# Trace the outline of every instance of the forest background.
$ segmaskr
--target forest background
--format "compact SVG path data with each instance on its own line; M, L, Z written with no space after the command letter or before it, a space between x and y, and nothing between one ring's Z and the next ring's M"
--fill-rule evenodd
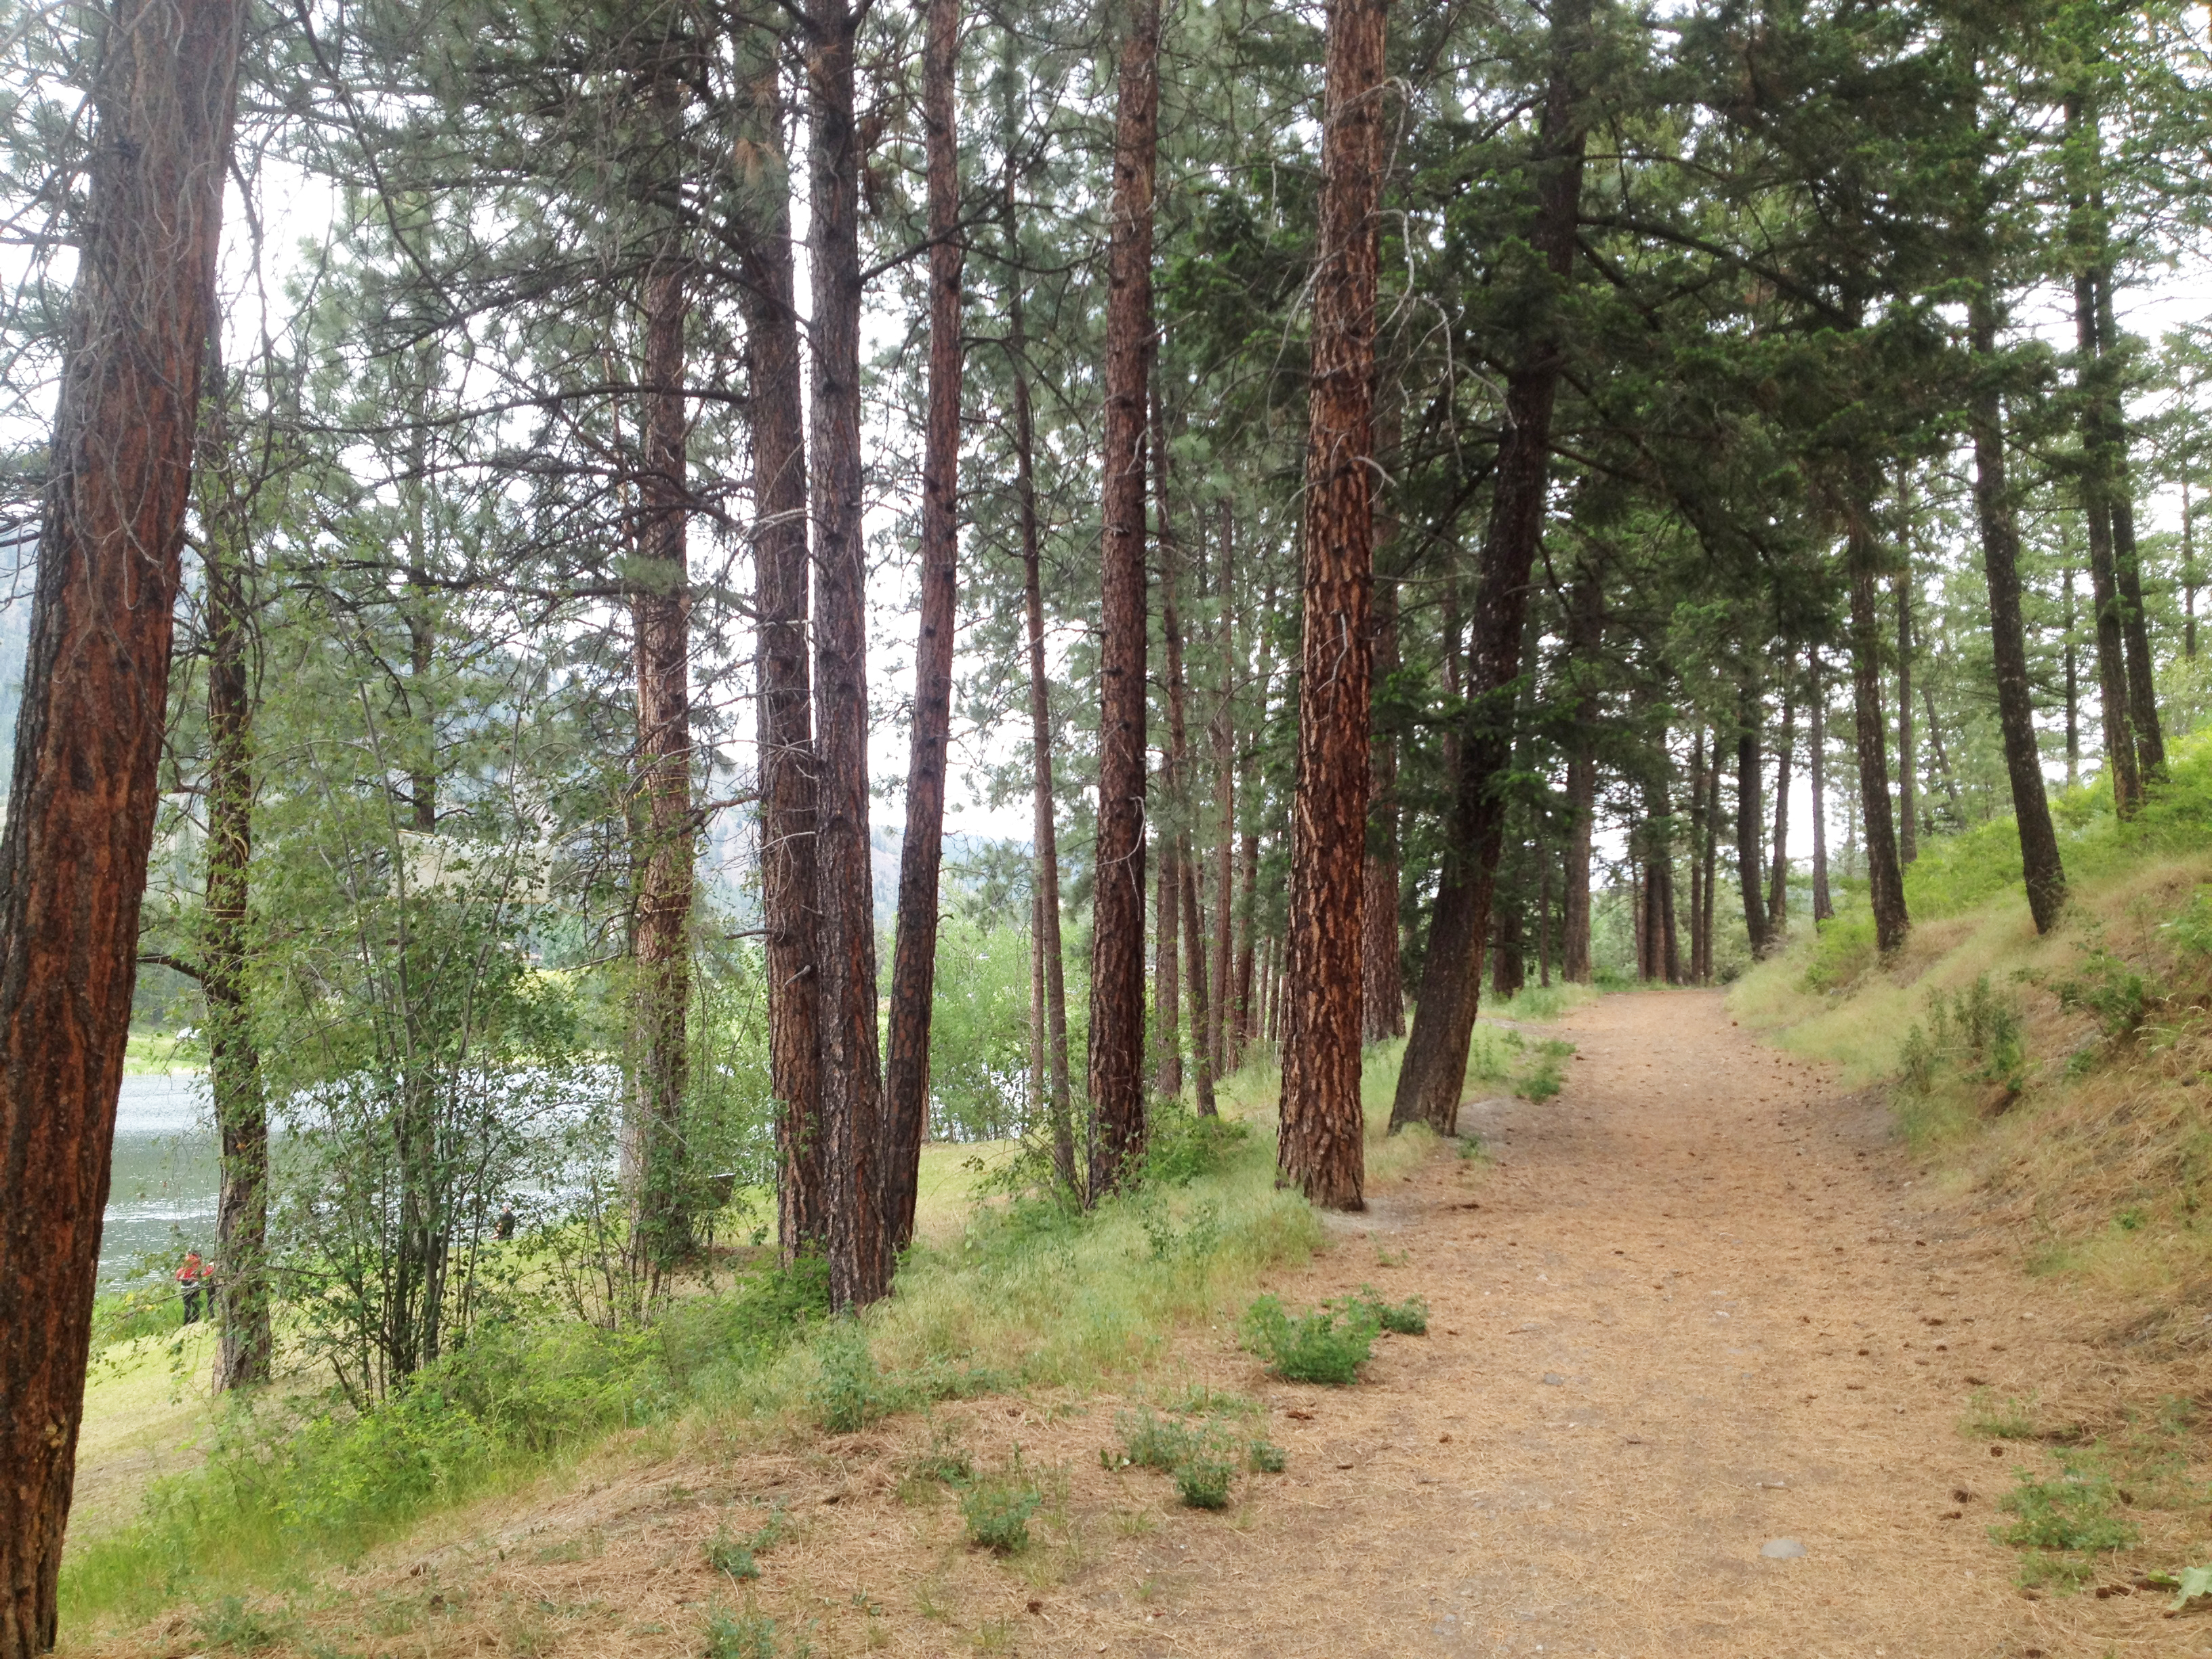
M2132 333L2133 300L2201 265L2207 17L2187 5L1427 6L1389 15L1387 55L1346 92L1382 8L805 6L315 3L202 7L235 46L236 114L207 131L226 190L196 383L133 1014L204 1053L222 1170L214 1261L225 1386L313 1375L338 1423L423 1397L414 1380L514 1328L659 1329L732 1202L781 1265L750 1291L780 1311L877 1301L912 1238L922 1139L1018 1140L1006 1191L1074 1212L1219 1153L1216 1087L1281 1050L1285 1172L1321 1203L1359 1201L1358 1065L1299 1036L1350 1025L1368 1046L1407 1038L1391 1121L1453 1131L1479 996L1599 978L1723 981L1813 920L1828 963L1899 948L1911 928L1905 871L1957 838L2053 925L2069 844L2185 797L2209 685L2198 650L2207 342L2199 322ZM57 390L113 226L98 191L131 106L109 76L151 9L6 9L7 522L20 555L55 546ZM61 695L33 641L21 730ZM1316 685L1357 703L1357 732L1322 726ZM992 834L946 838L952 785Z

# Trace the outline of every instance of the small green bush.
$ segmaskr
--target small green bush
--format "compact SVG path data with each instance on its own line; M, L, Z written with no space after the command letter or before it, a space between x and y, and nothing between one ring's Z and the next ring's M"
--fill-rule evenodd
M863 1330L856 1319L845 1319L817 1344L818 1374L807 1395L816 1418L823 1430L832 1434L854 1432L886 1413L891 1403Z
M1188 1507L1212 1510L1227 1507L1234 1470L1224 1458L1211 1455L1197 1455L1180 1463L1173 1472L1181 1501Z
M1269 1371L1286 1381L1346 1385L1357 1381L1358 1367L1370 1358L1382 1322L1372 1308L1356 1300L1343 1304L1327 1304L1304 1315L1292 1315L1272 1295L1255 1299L1243 1318L1243 1330L1247 1345L1267 1361Z
M241 1652L257 1652L279 1644L285 1638L280 1625L247 1606L240 1595L222 1596L195 1621L202 1638L209 1645L225 1647Z
M736 1613L718 1607L710 1608L706 1622L706 1659L775 1659L775 1620L752 1610Z
M1158 1188L1181 1187L1226 1168L1249 1139L1250 1130L1242 1121L1197 1114L1171 1102L1156 1106L1148 1125L1146 1150L1141 1179L1143 1184Z
M1250 1443L1248 1453L1249 1468L1255 1473L1281 1474L1286 1468L1286 1455L1283 1449L1263 1438L1256 1438Z
M709 1540L705 1548L705 1556L710 1568L738 1580L758 1578L760 1571L750 1543L728 1536L726 1528Z
M2022 1476L2015 1489L2001 1500L2000 1507L2017 1519L1992 1529L1992 1537L2008 1545L2054 1551L2114 1551L2132 1546L2140 1532L2134 1523L2117 1513L2120 1500L2113 1479L2089 1457L2062 1458L2062 1472L2057 1478L2037 1482Z
M2153 1005L2163 999L2157 983L2107 951L2096 951L2085 958L2080 975L2063 981L2057 988L2062 1008L2087 1010L2093 1015L2104 1036L2115 1042L2133 1035L2142 1025Z
M1116 1413L1116 1426L1123 1441L1122 1462L1126 1466L1170 1472L1194 1450L1198 1437L1189 1425L1161 1417L1149 1409Z
M1026 1547L1030 1540L1028 1522L1042 1502L1042 1492L1036 1484L1022 1475L1018 1463L1006 1477L976 1483L961 1499L961 1508L969 1540L1000 1553L1014 1553Z
M1428 1328L1428 1309L1425 1297L1416 1295L1398 1304L1385 1304L1373 1287L1364 1285L1358 1301L1373 1313L1382 1329L1396 1334L1425 1335Z

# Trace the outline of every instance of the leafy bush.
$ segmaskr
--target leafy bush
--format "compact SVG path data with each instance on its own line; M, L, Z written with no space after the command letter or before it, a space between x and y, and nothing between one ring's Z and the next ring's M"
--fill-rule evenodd
M2165 925L2178 953L2185 960L2200 963L2212 958L2212 886L2199 886L2180 914Z
M1945 1066L1956 1066L1964 1076L1985 1081L2002 1081L2016 1091L2021 1084L2026 1060L2021 1014L2017 1000L1996 994L1984 973L1965 992L1948 997L1939 989L1929 995L1926 1025L1916 1022L1909 1030L1900 1050L1900 1062L1907 1085L1915 1092L1925 1095L1936 1086Z
M773 1511L763 1525L741 1538L730 1533L726 1520L719 1526L714 1537L707 1543L704 1553L709 1566L736 1579L750 1579L760 1577L757 1557L766 1553L784 1538L788 1528L781 1509Z
M227 1647L240 1652L257 1652L279 1644L286 1637L281 1626L249 1607L237 1595L222 1597L196 1620L200 1634L208 1645Z
M706 1623L706 1659L775 1659L775 1620L750 1609L737 1614L716 1606L709 1610Z
M856 1320L846 1319L824 1335L817 1346L818 1374L807 1398L820 1426L829 1433L853 1433L890 1410L891 1400L877 1368L866 1334Z
M2100 950L2093 952L2084 960L2080 975L2063 981L2057 988L2062 1008L2087 1010L2108 1039L2118 1041L2134 1034L2142 1025L2152 1005L2162 999L2156 983L2108 952Z
M1991 1530L1998 1541L2014 1546L2057 1551L2115 1551L2132 1545L2139 1534L2136 1524L2115 1512L2121 1500L2112 1478L2088 1457L2062 1458L2062 1474L2056 1479L2037 1482L2022 1477L2018 1486L2001 1501L2000 1507L2017 1519Z
M1014 1553L1026 1547L1030 1540L1028 1522L1042 1502L1041 1489L1022 1474L1018 1459L1012 1469L1004 1477L979 1482L962 1497L961 1507L969 1538L975 1543L1000 1553Z
M1285 1470L1287 1461L1286 1455L1283 1449L1263 1437L1253 1439L1248 1449L1249 1466L1254 1473L1279 1474Z
M1174 1103L1164 1103L1155 1107L1148 1128L1142 1183L1158 1188L1184 1187L1197 1178L1218 1173L1228 1165L1249 1139L1250 1129L1242 1121L1197 1114Z
M1188 1507L1218 1510L1227 1506L1234 1470L1227 1459L1206 1454L1189 1457L1176 1468L1173 1473L1181 1501Z
M1248 1347L1267 1359L1271 1372L1286 1381L1344 1385L1356 1382L1358 1367L1370 1358L1382 1322L1373 1308L1358 1301L1325 1304L1301 1316L1287 1312L1278 1299L1271 1295L1257 1298L1246 1313L1243 1325Z
M1425 1297L1416 1295L1396 1305L1384 1303L1371 1286L1363 1285L1358 1301L1372 1311L1382 1329L1396 1334L1426 1335L1428 1325L1428 1310Z

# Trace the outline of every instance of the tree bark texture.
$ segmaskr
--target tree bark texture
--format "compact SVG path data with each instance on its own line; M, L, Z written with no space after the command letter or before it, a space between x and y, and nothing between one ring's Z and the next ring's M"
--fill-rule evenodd
M1237 818L1235 710L1237 662L1234 623L1236 597L1233 579L1233 522L1230 503L1224 496L1219 505L1219 623L1218 639L1220 680L1212 726L1219 818L1215 851L1216 902L1213 915L1212 997L1207 1029L1212 1066L1217 1079L1231 1071L1227 1029L1232 968L1234 865Z
M2166 757L2154 681L2154 663L2148 636L2133 512L2133 487L2125 416L2114 362L2119 343L2112 289L2112 272L2108 256L2092 269L2100 367L2106 393L2102 411L2110 470L2107 491L2112 517L2116 584L2121 603L2131 720L2136 742L2139 775L2148 782L2164 775ZM2093 198L2101 219L2104 203L2100 191Z
M2048 933L2057 922L2066 901L2066 883L2046 794L2033 720L2033 686L2021 603L2017 520L2008 475L2001 392L1985 370L1969 402L1969 422L1976 465L1973 495L1990 599L1990 635L2000 724L2022 854L2026 891L2039 933ZM1986 367L1996 353L1997 325L1995 300L1984 290L1971 301L1969 319L1973 349Z
M1505 800L1496 787L1513 753L1513 686L1521 671L1530 568L1540 545L1548 488L1551 415L1565 356L1557 317L1547 308L1529 321L1527 355L1507 379L1504 427L1499 444L1475 601L1468 726L1462 740L1451 837L1433 910L1419 996L1394 1103L1392 1127L1423 1120L1441 1133L1454 1133L1480 993L1480 961L1503 842ZM1536 212L1531 242L1545 260L1554 290L1564 288L1574 267L1585 143L1585 116L1578 73L1589 37L1590 0L1559 0L1548 27L1551 68L1532 167Z
M1602 590L1595 572L1584 568L1579 571L1569 593L1567 672L1576 685L1576 719L1569 750L1565 791L1569 823L1564 873L1562 975L1570 982L1588 983L1591 979L1591 872L1597 780L1595 726L1598 712L1595 661L1603 640Z
M1390 1040L1404 1034L1402 983L1399 957L1399 809L1395 799L1397 757L1395 740L1386 733L1376 733L1370 743L1370 848L1364 864L1362 970L1362 1039L1369 1044ZM1376 582L1373 598L1376 680L1385 684L1399 665L1396 584L1388 580Z
M1156 891L1152 912L1155 933L1152 1041L1155 1047L1154 1091L1162 1100L1179 1100L1183 1088L1181 997L1182 971L1180 898L1181 875L1177 839L1163 827L1156 836ZM1158 793L1164 802L1173 799L1176 787L1171 755L1160 771Z
M1918 807L1911 690L1911 666L1913 648L1911 555L1907 551L1895 588L1898 666L1899 853L1901 864L1910 865L1917 860Z
M1164 853L1158 917L1161 933L1163 1056L1172 1058L1177 1088L1163 1093L1180 1093L1182 1054L1179 1019L1170 1020L1168 998L1179 971L1188 975L1194 1100L1200 1115L1216 1115L1212 1064L1207 1042L1209 1016L1205 938L1198 893L1200 873L1188 826L1194 814L1191 784L1196 769L1188 732L1188 702L1179 602L1181 562L1169 506L1169 465L1164 414L1155 389L1151 424L1155 516L1160 580L1162 630L1170 718L1169 745L1163 773L1161 836Z
M1703 905L1703 866L1702 850L1706 828L1705 805L1705 776L1706 763L1706 732L1702 721L1694 730L1691 764L1690 853L1689 863L1690 957L1687 974L1692 983L1703 983L1705 958L1702 929Z
M272 1348L266 1253L269 1158L268 1119L247 985L247 924L254 785L252 732L255 708L250 657L254 628L247 582L249 514L233 477L220 365L211 361L216 410L206 425L208 463L203 471L202 558L208 665L207 867L198 976L206 1006L210 1090L218 1132L220 1174L216 1258L218 1345L213 1380L218 1392L264 1382L270 1378Z
M642 799L642 840L635 853L633 1126L633 1254L641 1272L657 1277L686 1257L692 1249L694 1195L683 1119L688 1090L690 919L695 878L689 681L690 595L687 557L687 428L683 387L685 377L686 267L681 229L671 222L644 276L645 384L637 477L636 563L629 584L636 683L638 790ZM673 68L656 76L654 103L664 130L680 124L682 88Z
M138 920L156 811L173 625L204 368L214 318L213 283L233 121L243 8L234 0L120 0L108 11L94 74L88 203L48 465L24 685L0 864L0 1659L32 1659L56 1640L58 1577L72 1489L100 1245L136 968Z
M1834 914L1829 877L1826 824L1826 694L1817 647L1808 648L1808 764L1812 799L1813 878L1814 921L1817 923L1832 919Z
M749 137L757 150L771 159L743 256L740 301L744 318L753 452L761 848L761 878L768 979L771 1089L776 1103L779 1244L784 1263L827 1246L828 1224L820 1086L816 763L808 645L809 540L801 352L790 222L789 183L781 144L773 51L753 66L747 110Z
M1319 264L1312 287L1314 319L1305 491L1298 736L1292 813L1279 1176L1318 1206L1347 1211L1364 1210L1364 1121L1361 1102L1362 949L1371 715L1375 316L1387 10L1382 0L1328 0Z
M1870 516L1871 482L1862 479L1854 495L1847 532L1856 746L1869 891L1879 951L1885 956L1903 945L1909 924L1893 817L1887 773L1887 738L1881 706L1881 636L1878 586L1880 555Z
M963 264L954 88L959 15L958 0L927 0L922 76L928 222L929 366L920 543L921 587L914 702L886 1057L884 1225L890 1249L897 1250L911 1242L921 1144L927 1128L930 1053L956 613Z
M811 484L817 774L817 858L821 1114L824 1144L830 1301L840 1310L872 1304L889 1290L890 1255L883 1216L883 1103L878 1026L877 964L868 815L866 559L863 538L860 345L862 280L858 238L860 146L854 124L854 56L859 15L846 0L807 0L812 316Z
M1079 1190L1073 1133L1063 950L1061 939L1053 757L1054 726L1045 659L1040 532L1034 469L1034 428L1019 274L1010 270L1008 350L1013 405L1017 496L1023 556L1033 769L1034 860L1038 952L1042 961L1048 1099L1056 1178L1066 1191ZM1016 249L1015 181L1010 170L1006 194L1006 242L1011 255Z
M1740 890L1751 952L1754 959L1766 955L1770 943L1766 907L1761 890L1761 878L1764 811L1760 730L1763 715L1762 700L1755 683L1747 678L1740 689L1736 738L1736 848Z
M1769 940L1778 948L1786 939L1790 861L1788 853L1790 793L1796 736L1794 702L1790 692L1784 690L1776 754L1775 803L1767 908Z
M1092 1125L1090 1194L1094 1200L1116 1189L1143 1156L1146 1136L1143 1066L1146 1051L1144 977L1146 600L1145 544L1146 408L1152 353L1153 191L1158 143L1159 12L1158 0L1132 0L1121 57L1109 234L1102 512L1101 719L1089 1072Z

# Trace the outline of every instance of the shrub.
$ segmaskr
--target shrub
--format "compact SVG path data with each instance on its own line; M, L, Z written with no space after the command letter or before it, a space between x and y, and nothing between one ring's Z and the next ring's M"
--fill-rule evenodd
M1343 1385L1356 1382L1358 1367L1369 1358L1382 1322L1372 1308L1356 1300L1343 1304L1326 1304L1304 1315L1290 1315L1275 1297L1263 1295L1249 1308L1243 1324L1248 1346L1267 1360L1269 1370L1286 1381Z
M2155 983L2110 953L2100 950L2091 953L2083 963L2080 975L2061 982L2057 991L2062 1007L2089 1011L2106 1036L2116 1042L2134 1034L2144 1022L2152 1004L2162 999Z
M735 1614L718 1607L710 1608L707 1620L706 1650L708 1659L775 1659L775 1620L751 1610Z
M1181 1501L1187 1506L1215 1511L1227 1506L1233 1474L1232 1468L1225 1458L1203 1455L1191 1457L1176 1467L1173 1473Z
M817 1344L818 1371L807 1399L819 1425L829 1433L853 1433L887 1413L891 1404L866 1336L857 1320L847 1318Z
M1396 1334L1426 1335L1428 1325L1428 1310L1425 1297L1416 1295L1396 1305L1383 1302L1371 1286L1363 1285L1358 1302L1371 1310L1382 1329Z
M1148 1137L1141 1183L1161 1188L1182 1186L1224 1169L1249 1139L1249 1129L1241 1121L1197 1114L1171 1102L1156 1107L1148 1127Z
M1280 1474L1285 1469L1287 1460L1284 1449L1264 1438L1255 1438L1249 1444L1248 1454L1249 1467L1254 1473Z
M2008 1545L2057 1551L2112 1551L2130 1547L2139 1534L2135 1524L2115 1512L2120 1500L2112 1478L2086 1456L2062 1459L2062 1474L2056 1479L2036 1482L2022 1477L2018 1486L2001 1501L2000 1507L2017 1518L2012 1522L1991 1529L1993 1537Z
M1023 1476L1018 1462L1006 1477L978 1483L962 1497L961 1508L969 1540L1000 1553L1014 1553L1026 1547L1030 1540L1028 1522L1042 1500L1040 1488Z

